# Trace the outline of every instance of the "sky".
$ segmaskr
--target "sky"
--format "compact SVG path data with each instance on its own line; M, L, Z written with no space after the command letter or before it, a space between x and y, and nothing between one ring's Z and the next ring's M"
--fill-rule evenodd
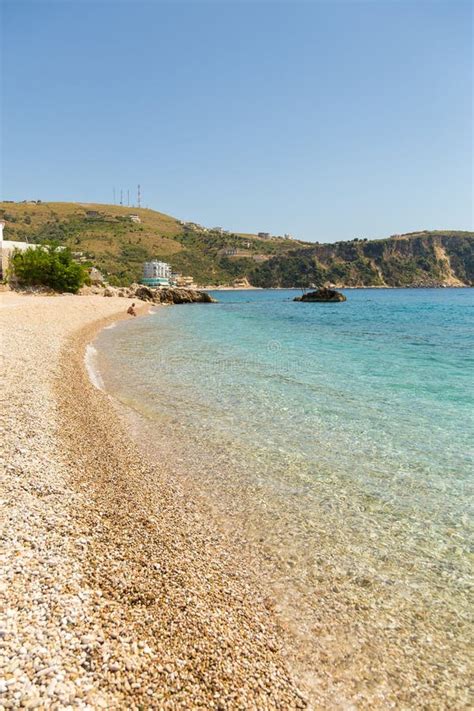
M111 203L121 189L135 200L137 183L141 184L142 204L183 219L242 232L290 233L300 239L324 241L381 236L423 229L473 229L473 125L472 3L461 0L286 0L143 1L139 0L1 0L1 199Z

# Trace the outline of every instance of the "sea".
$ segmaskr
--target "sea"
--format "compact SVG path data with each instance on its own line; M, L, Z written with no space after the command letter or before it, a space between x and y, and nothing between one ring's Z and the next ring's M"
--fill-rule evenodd
M314 708L469 708L467 688L472 638L472 526L474 435L474 293L473 289L355 289L345 290L346 303L295 303L296 290L217 291L218 303L158 308L148 316L121 322L101 332L92 347L96 381L138 421L148 453L159 466L163 457L194 495L206 501L216 519L251 563L272 604L286 643L288 661Z

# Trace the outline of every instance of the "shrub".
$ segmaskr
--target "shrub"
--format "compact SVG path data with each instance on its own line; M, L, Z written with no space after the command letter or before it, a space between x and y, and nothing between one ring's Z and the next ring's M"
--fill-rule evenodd
M11 272L16 282L21 285L34 286L46 286L56 291L76 293L87 279L87 271L79 264L74 261L69 249L60 249L56 246L40 246L28 248L24 251L14 251L11 262Z

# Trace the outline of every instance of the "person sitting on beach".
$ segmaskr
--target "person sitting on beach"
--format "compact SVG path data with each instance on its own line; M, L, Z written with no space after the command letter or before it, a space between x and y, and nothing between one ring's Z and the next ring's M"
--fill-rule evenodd
M135 309L135 303L131 303L133 304L127 309L127 314L128 314L135 317L137 315Z

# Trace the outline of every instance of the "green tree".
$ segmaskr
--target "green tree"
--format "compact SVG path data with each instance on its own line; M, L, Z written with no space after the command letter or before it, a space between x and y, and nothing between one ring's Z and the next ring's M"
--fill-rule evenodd
M76 293L88 278L86 269L74 261L69 249L62 249L54 245L27 248L25 251L15 251L12 256L10 269L12 278L20 285L31 286L46 286L56 291Z

